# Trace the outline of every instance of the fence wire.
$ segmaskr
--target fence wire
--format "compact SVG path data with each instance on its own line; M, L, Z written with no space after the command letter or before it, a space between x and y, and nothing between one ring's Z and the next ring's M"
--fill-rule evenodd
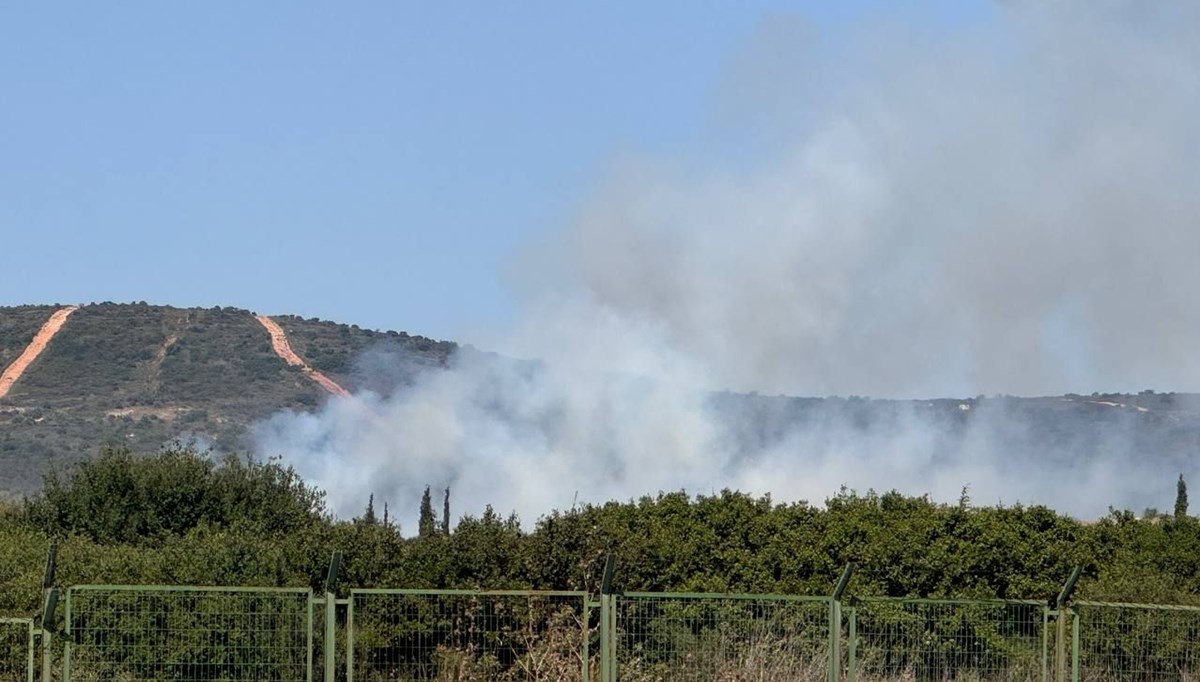
M64 678L69 682L115 681L230 682L252 681L303 682L311 681L311 592L306 589L259 590L239 588L164 588L87 586L70 588L67 599L68 640Z
M865 682L888 680L1022 682L1043 679L1045 606L1036 602L1005 602L865 599L857 602L850 614L857 637L853 647L850 677Z
M867 598L837 602L830 598L777 595L636 593L601 596L599 604L581 592L424 590L354 590L333 608L332 641L324 642L326 607L306 589L80 586L67 590L65 630L45 653L38 649L52 637L27 618L0 618L0 682L28 682L41 677L42 652L51 659L52 679L68 682L278 682L533 681L620 682L808 682L845 680L849 682L1030 682L1050 679L1080 682L1200 682L1200 607L1078 601L1057 613L1036 601L954 600ZM333 678L323 677L326 650L333 654Z
M1134 682L1190 682L1200 679L1200 608L1089 602L1078 602L1074 608L1078 615L1079 677L1083 682L1129 681Z
M395 590L357 590L351 592L349 623L351 678L353 682L452 680L460 682L491 681L581 681L587 677L596 652L589 649L596 623L584 592L495 592Z
M616 621L616 657L620 680L635 682L663 681L772 682L779 680L826 680L829 655L830 600L823 598L804 598L763 595L683 595L634 593L618 597Z
M33 621L29 619L11 618L0 618L0 682L32 682L34 669L34 650Z

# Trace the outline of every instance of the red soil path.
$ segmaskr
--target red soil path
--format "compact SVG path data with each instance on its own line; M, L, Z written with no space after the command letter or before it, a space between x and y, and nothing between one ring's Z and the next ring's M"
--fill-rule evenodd
M71 313L76 310L78 306L70 306L55 311L39 331L21 355L8 366L0 376L0 398L5 397L16 382L36 359L62 327Z
M289 365L300 368L314 381L328 392L334 395L345 396L351 395L348 391L320 372L311 367L291 349L285 333L281 327L267 316L260 315L255 317L269 333L274 352Z

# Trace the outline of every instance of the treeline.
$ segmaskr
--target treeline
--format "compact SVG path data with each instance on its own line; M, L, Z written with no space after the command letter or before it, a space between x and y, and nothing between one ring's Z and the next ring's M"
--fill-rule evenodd
M372 504L358 519L335 520L325 511L324 496L279 461L254 462L232 457L217 461L185 447L147 458L111 449L61 475L50 475L39 495L4 508L0 518L0 616L36 610L46 548L52 539L59 541L58 584L104 583L293 586L321 587L332 550L345 554L339 590L355 587L598 589L606 554L618 557L615 585L618 590L748 592L827 594L847 562L857 566L850 592L860 595L1049 598L1076 564L1084 568L1079 595L1099 599L1200 604L1200 521L1187 515L1185 490L1174 515L1143 519L1120 510L1095 523L1083 523L1042 506L972 507L965 494L959 504L946 505L894 492L861 494L844 490L821 505L779 502L731 491L693 497L681 492L548 513L525 528L518 519L489 510L451 522L447 502L436 519L429 493L419 502L422 519L417 537L408 537Z

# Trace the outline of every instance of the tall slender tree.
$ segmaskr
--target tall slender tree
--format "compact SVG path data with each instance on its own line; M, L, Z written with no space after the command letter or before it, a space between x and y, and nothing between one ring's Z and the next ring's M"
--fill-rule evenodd
M450 488L446 487L444 494L444 498L441 525L441 530L444 535L450 535Z
M377 523L377 519L374 508L373 501L373 494L371 494L365 511L362 519L363 523L370 525L374 525Z
M418 525L418 537L430 537L435 533L436 523L432 507L430 487L426 486L421 500Z
M1177 491L1174 508L1174 515L1177 520L1181 520L1187 516L1188 507L1187 486L1182 473L1180 473L1177 483Z

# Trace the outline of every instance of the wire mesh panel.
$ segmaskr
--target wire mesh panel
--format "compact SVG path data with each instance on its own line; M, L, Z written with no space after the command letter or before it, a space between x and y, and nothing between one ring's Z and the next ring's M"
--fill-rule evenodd
M1200 679L1200 608L1195 607L1079 602L1074 606L1078 617L1078 661L1080 677L1084 682L1128 681L1132 682L1189 681Z
M67 682L117 681L230 682L248 681L301 682L311 681L311 591L304 589L204 588L82 586L69 589L67 599L68 640L65 665Z
M616 620L616 654L618 679L634 681L717 681L721 682L795 680L825 680L828 668L830 603L828 599L763 595L679 594L629 593L618 598Z
M0 618L0 682L32 682L34 669L34 631L32 619Z
M953 680L973 680L1003 682L1019 682L1041 680L1043 671L1045 606L1038 602L1026 602L878 599L857 600L853 613L856 640L850 669L859 681L910 680L934 681Z
M514 681L583 681L590 666L589 642L593 626L586 593L509 591L499 592L392 590L356 590L351 592L349 618L351 681L358 682L441 680L472 682L485 680Z

